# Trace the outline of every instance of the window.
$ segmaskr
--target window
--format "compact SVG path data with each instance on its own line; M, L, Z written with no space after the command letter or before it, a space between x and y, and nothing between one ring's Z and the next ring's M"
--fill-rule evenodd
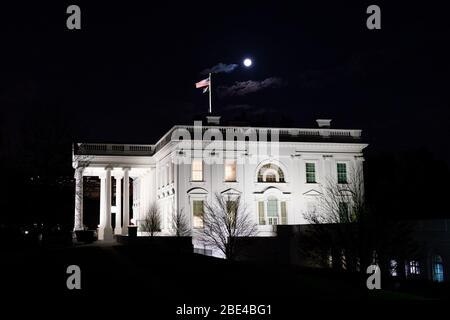
M268 172L266 176L265 177L265 182L277 182L277 178L275 173L273 172Z
M229 182L233 182L236 181L236 160L226 160L225 163L225 181Z
M306 182L309 183L316 183L315 167L315 163L306 163Z
M265 221L264 206L264 201L259 201L258 203L258 207L259 223L261 225L265 225Z
M174 162L172 162L171 165L171 183L174 183L175 167Z
M194 200L193 203L193 227L196 228L203 228L203 222L204 208L204 204L203 200Z
M281 224L287 224L287 214L286 203L287 202L283 201L280 203L281 207Z
M346 254L345 250L341 250L340 259L341 257L341 268L344 270L348 269L347 268L347 258L345 252Z
M167 165L165 169L166 173L166 185L168 185L170 181L170 177L169 166Z
M227 200L226 202L227 210L228 214L232 215L232 219L235 219L237 210L238 208L238 202L236 201L231 200Z
M192 174L191 172L192 181L203 181L203 161L200 159L194 159L192 162Z
M280 167L274 164L266 164L261 167L258 172L258 176L257 178L258 182L285 182L285 179L284 174Z
M443 262L441 257L437 255L433 257L433 264L432 268L433 274L433 281L439 282L443 282L444 280Z
M347 171L346 164L344 163L338 163L337 166L337 173L338 183L343 184L347 183Z
M420 275L420 268L419 261L415 260L409 260L411 261L407 262L405 270L407 276L410 275Z
M349 222L349 215L348 204L345 202L339 202L339 218L341 223L345 223Z
M269 199L267 202L267 212L268 224L273 225L279 224L278 223L278 201L275 199Z
M398 265L396 260L390 260L390 264L389 268L390 274L392 277L397 277L398 275L397 269Z

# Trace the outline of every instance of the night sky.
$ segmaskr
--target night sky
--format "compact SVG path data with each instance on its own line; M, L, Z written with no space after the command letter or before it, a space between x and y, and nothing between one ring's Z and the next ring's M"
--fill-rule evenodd
M360 1L353 5L333 2L305 1L286 2L244 1L234 3L229 1L194 1L153 3L109 2L78 1L51 4L19 2L14 6L2 5L0 11L0 116L2 157L15 163L25 156L45 162L55 144L69 153L71 141L105 142L155 143L173 124L191 124L193 118L207 111L208 105L207 95L194 88L194 83L205 77L200 72L219 63L239 65L231 72L214 75L214 111L228 120L244 120L260 125L315 127L315 118L333 118L332 126L336 128L361 128L374 151L425 149L448 164L449 152L449 24L446 9L436 4L413 5L408 2L394 4ZM382 8L382 30L366 29L366 7L374 3ZM81 8L82 30L67 30L66 25L66 9L69 4L78 4ZM249 80L254 89L233 92L233 88ZM255 63L247 70L241 65L244 57L251 57ZM66 166L70 170L69 157Z

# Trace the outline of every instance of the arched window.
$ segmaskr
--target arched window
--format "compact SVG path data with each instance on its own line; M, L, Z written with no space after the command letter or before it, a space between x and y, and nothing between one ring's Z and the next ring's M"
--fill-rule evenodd
M432 267L433 275L433 281L439 282L443 282L444 280L443 262L441 257L439 255L435 255L433 258L433 263Z
M270 163L264 165L259 169L257 178L258 182L285 182L285 179L284 174L280 167L274 164Z

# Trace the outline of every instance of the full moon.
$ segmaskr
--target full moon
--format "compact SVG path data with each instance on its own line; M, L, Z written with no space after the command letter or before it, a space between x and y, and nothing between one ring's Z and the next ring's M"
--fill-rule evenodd
M252 65L252 60L248 58L245 58L243 62L244 66L249 67Z

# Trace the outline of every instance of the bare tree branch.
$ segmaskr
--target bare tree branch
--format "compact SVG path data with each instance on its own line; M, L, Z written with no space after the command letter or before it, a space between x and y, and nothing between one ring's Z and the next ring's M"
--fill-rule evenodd
M216 192L214 201L210 203L205 203L203 220L204 228L200 233L201 241L206 245L217 249L221 251L227 259L235 259L237 252L237 244L240 237L248 237L257 235L257 226L249 215L245 205L242 202L240 196L233 198L229 196L222 196Z
M183 209L181 209L173 212L172 217L172 229L174 230L175 234L177 237L190 236L191 230L186 216L184 213Z
M374 208L368 205L365 200L363 174L362 167L350 168L347 184L340 184L335 180L329 178L322 188L322 193L317 197L316 206L303 214L305 218L311 225L308 229L310 240L321 253L334 251L334 258L338 258L338 263L333 263L334 266L338 265L346 269L364 271L367 265L374 263L373 258L375 252L379 261L385 260L381 263L386 263L387 259L393 255L399 256L399 252L408 251L414 246L408 236L411 229L408 225L398 221L393 221L384 217L380 212L375 212ZM311 247L307 249L313 251Z
M149 208L140 226L142 231L147 232L149 233L152 238L156 234L154 233L161 231L160 224L161 226L161 217L159 208L156 203L152 203Z

